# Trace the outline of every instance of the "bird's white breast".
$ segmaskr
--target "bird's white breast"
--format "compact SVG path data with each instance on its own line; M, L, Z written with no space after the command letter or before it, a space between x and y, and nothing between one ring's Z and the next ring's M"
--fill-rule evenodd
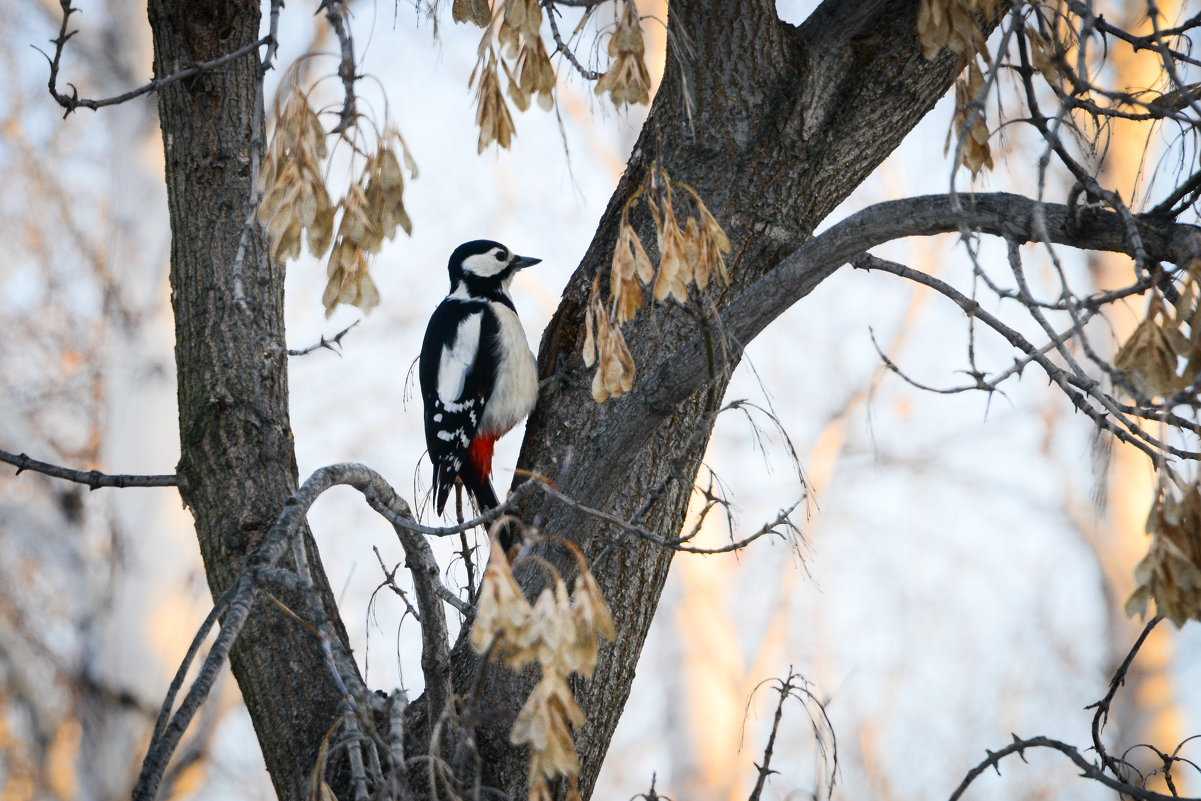
M490 309L495 314L499 324L498 351L498 369L495 387L486 404L481 429L499 436L525 418L533 409L536 403L538 388L536 363L527 341L525 333L515 312L507 306L498 302L489 302Z

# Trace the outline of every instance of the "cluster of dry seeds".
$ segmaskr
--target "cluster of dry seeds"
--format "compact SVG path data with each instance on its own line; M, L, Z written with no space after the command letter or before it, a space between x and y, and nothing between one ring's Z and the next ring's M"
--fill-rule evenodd
M1123 373L1137 391L1149 398L1170 396L1193 385L1201 370L1201 315L1198 311L1195 280L1187 280L1175 309L1168 305L1157 289L1152 292L1146 315L1114 356L1114 366ZM1195 262L1188 272L1201 271L1201 262Z
M494 8L487 0L453 0L452 17L457 22L469 22L485 29L469 84L476 89L476 122L479 129L478 152L494 142L508 149L515 131L513 120L501 88L501 70L507 79L507 95L520 111L527 111L534 99L544 111L553 108L556 77L541 31L543 10L538 0L497 0ZM649 102L650 80L645 61L645 46L636 5L632 0L617 0L622 9L607 49L612 62L595 86L596 94L608 94L615 106ZM502 51L499 57L496 51L497 43Z
M258 217L266 225L271 244L271 258L280 261L294 260L300 255L302 237L306 234L309 251L319 256L328 250L332 238L334 211L322 172L322 166L328 154L323 129L304 92L297 85L288 95L281 108L277 99L274 133L268 147L257 181L262 200Z
M509 81L508 94L521 111L528 110L531 96L537 96L538 105L544 110L550 110L553 105L552 93L555 86L555 74L540 33L542 10L537 0L505 0L497 37L509 62L504 64Z
M510 742L530 748L529 801L551 801L550 781L562 776L568 780L568 799L579 799L576 787L579 765L570 730L585 719L566 682L573 672L590 678L596 665L600 638L615 639L614 624L597 584L578 549L563 541L576 557L579 569L572 594L559 573L551 571L552 586L544 588L532 606L515 580L510 565L497 539L493 538L490 558L481 585L477 614L470 633L470 642L478 652L488 654L515 671L538 662L542 676L516 718L510 734Z
M1187 619L1201 620L1201 493L1196 477L1190 484L1161 467L1156 498L1146 524L1151 543L1148 552L1135 569L1134 576L1137 588L1125 607L1130 615L1144 612L1149 599L1155 599L1157 610L1179 626ZM1178 299L1170 305L1158 290L1153 288L1145 316L1114 356L1114 366L1122 372L1134 394L1144 395L1137 404L1158 399L1170 406L1172 396L1192 395L1201 379L1201 259L1193 259L1183 272Z
M981 19L992 19L998 11L1000 0L922 0L916 23L925 58L933 61L944 47L965 57L968 65L967 72L956 81L956 111L953 124L955 135L962 143L959 147L959 162L970 169L974 178L983 169L991 169L993 165L988 139L989 131L983 107L975 103L984 89L983 71L978 63L978 57L987 66L990 62L984 34L980 24Z
M621 18L608 44L608 53L611 59L611 65L597 83L594 90L597 95L608 93L613 104L619 108L624 104L649 104L650 77L645 62L645 45L637 10L633 0L625 0Z
M1144 614L1149 600L1154 598L1158 612L1181 627L1187 619L1201 620L1201 539L1197 536L1201 528L1201 488L1196 480L1186 486L1179 486L1161 472L1157 497L1147 521L1147 531L1152 540L1148 553L1135 568L1134 576L1137 588L1126 604L1126 613L1132 616Z
M643 183L627 202L622 212L609 278L609 302L606 307L600 296L599 277L594 281L586 312L586 326L583 359L586 366L598 365L592 384L592 396L598 403L632 389L635 372L634 363L619 326L635 316L643 304L642 285L653 283L653 297L661 303L672 297L682 303L687 301L690 285L703 292L715 276L724 286L730 283L722 255L730 251L729 242L722 228L694 190L686 185L673 183L666 171L652 163ZM659 259L657 271L629 221L629 211L641 199L647 203L656 231ZM696 215L687 217L683 226L679 224L673 202L673 193L679 191Z
M482 0L463 2L456 1L451 13L456 21L470 21L485 29L478 50L477 62L468 84L476 86L477 125L479 129L478 152L482 152L492 141L508 149L514 132L513 121L501 89L499 72L502 68L508 80L508 95L522 112L529 109L531 97L536 97L538 105L545 110L552 109L555 74L540 34L542 10L537 0L507 0L498 6L495 17ZM498 58L493 42L494 32L496 41L501 45L503 57Z
M328 253L327 272L328 282L322 298L328 316L339 303L348 303L369 312L379 301L379 295L368 269L368 256L378 253L384 240L394 238L398 227L411 233L411 222L402 204L404 181L401 159L415 177L416 168L399 132L385 124L374 152L367 155L363 170L336 205L331 202L322 167L328 155L325 141L326 133L309 102L309 95L297 85L288 93L286 101L276 106L274 131L257 182L263 197L258 214L266 226L273 258L284 261L298 258L304 234L310 254L321 259Z

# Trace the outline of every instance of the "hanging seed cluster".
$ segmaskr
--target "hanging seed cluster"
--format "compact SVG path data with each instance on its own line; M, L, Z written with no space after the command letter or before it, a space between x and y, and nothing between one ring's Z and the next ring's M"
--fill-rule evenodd
M944 46L956 53L969 55L987 52L985 38L980 25L980 19L992 19L1000 8L1000 0L922 0L917 17L917 31L923 47L923 54L927 60L934 60Z
M521 111L527 111L533 102L547 112L553 108L556 77L547 46L541 34L543 10L538 0L497 0L494 7L488 0L453 0L452 17L455 22L472 23L484 29L469 85L475 88L476 122L479 132L477 153L494 143L508 149L516 128L505 96ZM595 91L598 95L608 94L615 106L649 102L650 78L645 62L645 45L636 6L633 0L620 0L623 9L608 46L611 65L596 82ZM502 71L507 88L502 92Z
M728 238L697 193L689 186L672 182L668 173L656 164L652 164L644 181L623 208L609 276L609 298L606 304L601 297L599 276L594 280L585 316L585 338L582 357L586 367L596 366L591 389L594 400L599 403L632 389L636 369L619 326L635 316L644 303L642 286L651 285L654 299L660 303L672 298L681 303L687 302L691 286L703 292L714 278L726 286L730 283L723 256L731 250ZM630 210L640 200L646 201L656 232L660 265L656 269L629 221ZM681 226L675 211L676 194L695 211Z
M273 259L284 262L296 259L300 254L302 238L306 235L309 251L319 257L329 249L333 231L334 211L322 173L322 165L328 155L324 131L304 92L297 86L288 96L281 109L276 106L275 129L257 179L257 187L262 199L258 213L259 218L266 226L271 245L270 254Z
M599 80L593 90L599 95L608 93L611 101L618 108L626 104L649 104L650 77L645 62L645 45L636 7L632 0L626 0L621 18L608 44L608 53L612 61L610 67Z
M305 91L295 86L275 115L275 127L257 183L263 197L258 218L266 225L273 258L286 262L299 257L302 234L313 257L327 258L327 283L321 299L328 315L341 303L357 306L367 313L379 303L379 292L369 273L369 257L378 253L384 240L394 239L399 227L411 234L411 222L403 206L404 179L401 160L415 178L417 169L398 131L385 123L374 152L365 153L364 168L336 205L331 202L322 167L328 155L324 131Z
M537 0L507 0L499 5L495 17L484 0L456 0L452 8L452 15L456 22L471 22L485 29L477 53L477 62L468 84L476 87L476 122L480 132L476 152L482 152L492 141L507 149L515 132L513 120L501 89L500 71L504 71L508 87L508 96L520 111L527 111L533 98L542 109L551 110L554 102L555 74L541 36L542 10ZM494 44L494 30L496 42L501 46L502 55L498 58Z
M985 112L982 105L976 102L984 91L984 78L975 58L970 61L965 75L957 79L955 85L956 110L953 116L953 126L955 141L959 142L959 163L970 170L974 179L984 169L992 170L994 165L989 144L989 131ZM948 151L951 146L951 132L948 136L944 151Z
M1161 478L1156 500L1147 521L1147 531L1151 538L1150 550L1135 568L1134 576L1137 587L1126 605L1127 615L1144 615L1149 600L1154 598L1158 613L1168 617L1179 628L1189 619L1201 621L1201 489L1196 481L1181 487L1161 472Z
M989 130L983 107L979 102L984 88L984 72L977 60L983 62L985 69L991 64L984 34L980 24L981 19L991 19L998 13L1000 0L922 0L917 19L917 29L926 60L934 60L944 47L965 57L968 64L967 70L956 82L956 110L953 122L954 137L959 141L959 163L971 170L973 178L983 169L992 169L993 163L988 142ZM948 133L948 150L951 139Z
M1113 365L1123 372L1133 387L1144 396L1166 398L1195 386L1201 376L1201 259L1193 259L1185 270L1176 304L1168 304L1157 288L1153 288L1145 317L1118 350Z
M568 779L567 800L579 799L577 784L579 765L571 734L572 727L581 725L585 719L566 682L572 672L590 678L596 665L600 638L615 639L614 624L597 584L578 549L565 542L575 556L580 569L571 594L559 573L552 571L553 585L544 589L532 606L521 590L498 540L493 538L490 558L482 581L476 617L469 636L472 646L516 671L538 662L542 676L518 715L509 736L512 744L529 746L529 801L552 801L550 782L560 777Z
M529 109L531 97L536 96L538 104L543 110L549 111L553 105L552 91L555 85L555 74L540 33L542 18L542 10L537 0L506 0L497 35L507 61L505 68L508 79L508 94L521 111Z

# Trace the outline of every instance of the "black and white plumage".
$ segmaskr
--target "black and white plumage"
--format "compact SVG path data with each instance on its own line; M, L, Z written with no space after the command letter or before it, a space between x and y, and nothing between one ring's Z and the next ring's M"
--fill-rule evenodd
M542 260L517 255L502 244L488 240L474 240L457 247L449 259L450 293L437 307L429 322L420 354L419 376L424 407L426 441L433 468L434 509L441 515L455 478L460 479L482 512L499 505L490 480L493 443L530 413L536 402L538 385L536 364L508 290L515 273Z

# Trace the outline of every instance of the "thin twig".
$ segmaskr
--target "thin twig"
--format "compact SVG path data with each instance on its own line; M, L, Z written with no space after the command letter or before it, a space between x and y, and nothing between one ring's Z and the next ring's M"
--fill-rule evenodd
M341 340L348 333L359 324L363 320L360 319L355 321L343 329L331 338L322 335L319 342L313 345L300 349L287 349L287 356L303 356L320 349L326 349L340 355Z
M555 52L562 54L581 76L590 81L596 81L602 77L603 73L591 70L583 66L569 46L564 41L559 30L556 18L556 5L568 5L574 7L585 7L589 12L603 0L579 0L575 2L565 2L565 0L540 0L541 5L546 9L546 15L551 31L552 37L556 45Z
M86 485L93 490L103 487L125 488L130 487L165 487L178 485L177 475L134 475L106 474L96 470L86 471L72 469L33 459L24 453L15 454L0 449L0 461L15 465L17 475L27 470Z
M324 11L327 21L337 37L340 47L340 56L338 75L343 84L344 92L343 106L339 114L339 124L329 133L336 134L345 134L355 126L357 118L355 84L358 78L354 52L353 39L345 20L349 13L344 0L322 0L319 10Z
M1163 620L1163 616L1155 616L1148 622L1114 674L1107 692L1103 698L1084 709L1096 708L1091 730L1094 749L1102 761L1102 765L1116 775L1120 775L1118 768L1113 759L1108 753L1101 739L1101 734L1108 717L1112 702L1124 681L1130 667L1146 639L1154 628Z
M209 61L194 63L179 71L163 77L154 79L142 86L115 96L99 99L81 98L74 84L67 84L72 89L70 94L60 92L57 85L63 52L67 43L78 31L68 31L70 15L79 10L71 6L72 0L59 0L63 15L58 36L50 41L54 46L54 53L52 57L39 48L35 47L48 60L50 67L48 86L49 92L53 98L64 110L64 118L80 107L96 110L103 107L121 104L137 97L157 91L166 86L216 68L256 51L261 47L271 43L273 37L268 35L229 53Z
M1080 775L1140 801L1201 801L1196 798L1183 798L1158 793L1114 778L1084 757L1075 746L1044 736L1022 739L1013 734L1013 742L998 751L987 751L988 757L968 772L964 779L949 797L949 801L957 801L975 779L988 769L997 769L1002 759L1016 753L1024 762L1026 748L1046 748L1060 752L1069 758L1081 771Z

